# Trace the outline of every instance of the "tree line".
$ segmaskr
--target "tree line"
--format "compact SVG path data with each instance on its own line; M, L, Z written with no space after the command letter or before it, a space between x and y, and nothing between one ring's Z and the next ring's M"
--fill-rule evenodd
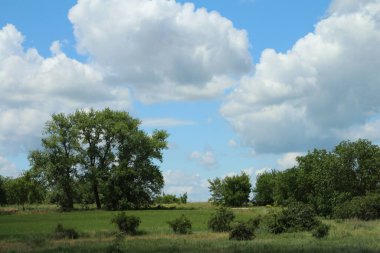
M331 152L324 149L315 149L302 156L297 157L297 165L284 171L273 171L264 173L258 176L256 183L253 202L258 205L279 205L286 206L294 202L301 202L306 204L310 204L319 215L327 216L331 216L335 214L339 217L345 216L340 214L343 210L353 213L347 215L346 219L351 216L360 217L360 212L368 212L371 208L376 214L372 217L380 216L380 203L376 204L373 200L379 201L380 197L376 197L380 192L380 147L367 140L361 139L353 142L349 141L344 141L337 145ZM358 210L354 209L359 205L366 205L365 210ZM349 207L356 210L346 210L342 207Z
M28 158L32 167L21 176L15 179L0 177L0 204L22 204L46 200L51 203L56 203L64 210L73 209L75 203L80 203L84 205L95 203L98 209L103 207L111 210L120 209L141 208L149 206L161 191L164 184L163 177L158 165L163 159L163 150L167 148L167 132L162 130L155 130L152 134L148 134L139 128L141 122L122 111L114 111L107 108L101 111L89 110L79 110L71 114L54 114L46 124L41 144L41 149L31 151Z

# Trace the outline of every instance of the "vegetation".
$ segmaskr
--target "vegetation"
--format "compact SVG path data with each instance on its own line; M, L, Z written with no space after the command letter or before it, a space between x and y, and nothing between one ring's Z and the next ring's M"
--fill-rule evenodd
M163 178L155 160L162 161L162 150L167 147L166 139L168 135L165 131L154 131L151 136L139 129L140 121L131 117L128 113L106 109L102 111L77 111L73 114L59 114L53 115L51 120L46 123L45 135L42 141L42 150L37 150L30 152L29 159L32 166L31 172L39 178L41 182L47 182L46 189L49 193L51 202L57 203L64 210L72 210L76 199L86 204L94 202L99 210L102 206L111 210L147 207L153 202L155 195L159 194L163 186Z
M133 252L137 253L146 252L219 252L223 253L232 252L331 252L363 252L376 253L380 247L378 236L380 232L380 220L364 221L355 219L341 220L323 219L323 223L330 226L329 235L322 240L313 237L311 231L273 234L266 229L266 216L279 208L275 207L251 207L243 209L232 209L237 220L247 222L262 216L260 225L255 231L255 240L242 242L234 240L229 240L229 233L212 233L208 228L207 223L211 215L215 213L215 208L207 203L197 204L190 203L186 205L187 210L183 205L178 205L177 209L147 210L136 210L126 211L126 215L139 217L142 222L138 229L145 232L141 236L135 237L120 236L118 228L109 222L118 212L98 210L64 212L60 212L53 206L27 206L25 211L18 209L17 214L7 215L0 215L0 252L6 252ZM192 221L192 233L185 236L175 235L167 224L173 217L179 217L182 213ZM55 240L51 235L58 223L64 224L64 228L74 228L81 236L75 240L66 239ZM0 209L0 211L9 210L14 207L7 206Z
M121 232L131 235L136 235L137 233L138 226L139 226L141 222L140 218L132 215L133 216L127 216L125 212L121 212L113 217L111 221L111 223L115 223L118 227Z
M277 234L287 232L305 231L309 231L317 227L320 223L316 216L316 214L312 207L308 205L300 203L293 203L278 213L272 213L269 217L269 222L268 226L270 232Z
M179 195L179 197L173 194L167 194L163 193L161 196L157 196L154 202L158 204L186 204L187 202L187 197L188 199L187 193L182 194L184 195Z
M186 216L182 214L180 217L175 219L175 220L167 222L172 229L174 233L181 234L191 234L192 232L192 223Z
M208 222L208 228L214 232L223 232L230 231L231 229L231 223L235 218L233 211L224 207L219 207L216 211L211 217L209 221Z
M58 224L54 231L53 236L54 239L78 239L79 237L79 235L77 231L76 231L72 228L64 228L62 224Z
M240 175L230 176L225 177L224 179L216 178L213 180L208 180L210 185L209 187L211 195L210 201L217 205L222 205L227 206L238 207L246 205L249 203L249 195L251 191L251 185L249 176L244 172Z
M315 237L319 239L324 238L329 235L330 226L326 225L328 224L321 223L320 225L316 227L312 234Z
M254 239L255 235L254 236L254 231L252 226L246 222L238 221L240 222L235 223L232 228L229 234L229 239L232 240L236 240L240 241L245 240L250 240Z
M333 151L329 152L323 149L320 150L316 149L306 155L297 158L298 165L285 171L273 171L262 174L257 178L254 201L258 205L268 204L283 205L287 205L295 201L310 204L314 209L318 215L329 216L333 214L334 209L338 209L341 204L351 200L358 201L356 197L364 197L363 202L367 195L371 193L376 193L380 191L380 147L366 140L359 140L354 142L344 141L335 147ZM365 218L368 216L356 214L352 216L360 218Z

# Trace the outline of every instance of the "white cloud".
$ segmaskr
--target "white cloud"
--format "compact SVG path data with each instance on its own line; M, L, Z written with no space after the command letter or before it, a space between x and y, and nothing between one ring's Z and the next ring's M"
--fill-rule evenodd
M53 42L51 48L52 56L47 58L42 57L34 48L25 49L22 44L24 40L23 35L12 25L6 25L0 31L0 141L0 152L5 153L24 152L37 146L44 124L50 117L52 113L63 112L71 112L78 108L101 108L108 106L117 109L127 109L130 105L129 91L125 88L112 86L104 84L102 74L90 66L68 57L61 51L59 41Z
M210 150L207 150L203 152L195 151L190 154L190 159L197 161L202 165L207 167L208 168L215 168L217 165L217 160L216 160L214 152Z
M10 177L15 177L19 176L20 172L17 169L15 165L9 161L4 157L0 156L0 174L1 176Z
M272 48L264 51L253 75L241 78L240 83L226 99L221 108L222 115L230 122L245 144L251 146L259 153L273 153L296 152L322 146L331 146L339 142L343 132L353 136L358 135L369 123L370 119L380 116L380 101L377 96L380 92L380 36L380 1L334 1L330 10L330 15L316 25L315 31L302 38L286 53L276 53ZM356 130L360 130L355 134L351 132Z
M235 141L237 140L231 139L230 139L228 143L229 146L232 147L237 147L238 145L239 144Z
M302 153L292 152L284 154L281 158L277 160L277 164L278 164L280 169L282 170L291 168L297 165L297 163L296 158L303 155Z
M163 172L165 183L164 192L167 194L175 194L177 195L187 193L190 201L206 201L209 196L208 183L206 184L202 179L199 174L194 174L180 170L169 170Z
M201 99L222 95L226 88L230 87L233 82L231 78L251 70L251 58L248 50L249 44L246 31L234 29L232 22L216 12L209 12L205 9L195 9L194 5L190 3L181 4L174 1L160 0L153 1L143 0L114 0L110 1L96 0L81 0L70 10L69 18L73 25L80 52L89 55L92 63L105 73L108 80L118 84L131 86L135 94L139 99L145 102L150 102L166 100Z

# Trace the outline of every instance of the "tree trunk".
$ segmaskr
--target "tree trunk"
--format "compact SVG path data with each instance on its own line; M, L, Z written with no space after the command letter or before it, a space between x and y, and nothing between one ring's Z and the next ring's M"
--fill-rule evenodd
M93 191L96 204L97 209L101 209L101 204L98 191L98 185L96 180L94 180L93 183Z

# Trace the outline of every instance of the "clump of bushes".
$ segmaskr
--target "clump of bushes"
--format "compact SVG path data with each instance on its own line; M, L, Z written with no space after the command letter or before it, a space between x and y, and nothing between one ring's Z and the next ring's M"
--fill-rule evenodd
M57 224L57 226L54 231L53 236L54 239L75 239L79 238L79 233L72 228L64 228L62 224Z
M127 216L125 212L121 212L113 217L111 221L111 223L115 223L118 227L121 232L131 235L136 235L137 233L138 226L139 226L141 222L140 218L132 215L133 216Z
M181 234L191 234L192 232L192 224L190 220L184 215L181 215L180 217L172 221L167 222L172 229L174 233Z
M235 216L233 212L231 210L224 207L221 207L216 210L215 214L213 214L208 222L208 228L212 230L214 232L225 232L230 230L231 228L230 223L234 220Z
M328 236L330 227L327 225L322 223L316 227L313 232L312 235L317 238L320 239L325 237Z
M309 205L301 203L293 203L279 213L274 213L270 215L268 227L270 232L277 234L285 232L310 231L319 225L320 221L317 219L316 214L313 208Z
M380 194L373 193L365 196L361 196L355 197L351 200L345 202L336 206L334 209L334 217L337 218L344 219L353 218L357 218L363 220L371 220L380 218Z
M233 225L231 230L229 234L229 239L232 240L251 240L255 238L255 233L254 235L255 229L251 222L245 222L239 221Z

